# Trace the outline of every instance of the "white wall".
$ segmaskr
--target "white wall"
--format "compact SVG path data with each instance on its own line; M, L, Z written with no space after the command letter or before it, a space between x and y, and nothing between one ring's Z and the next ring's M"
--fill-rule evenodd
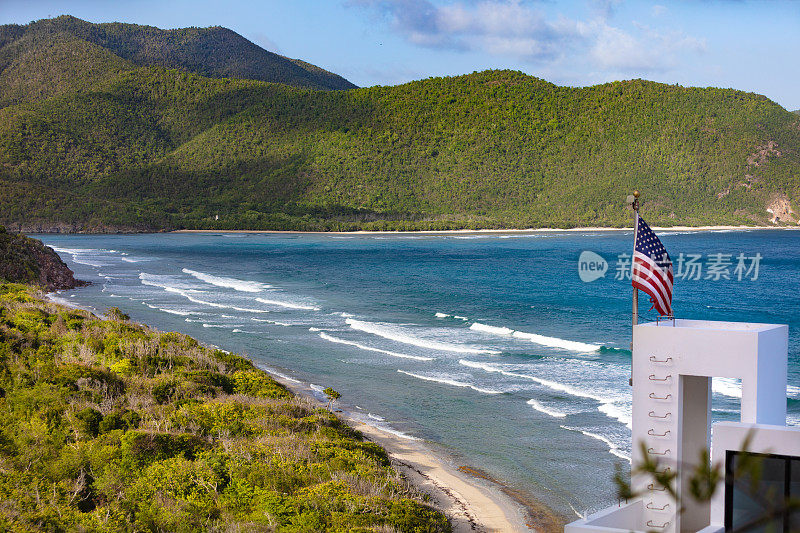
M710 392L707 377L728 377L742 380L742 422L784 424L786 415L785 397L787 370L788 326L780 325L684 320L642 324L634 327L633 376L633 465L640 464L646 455L659 461L661 467L688 471L697 462L701 449L709 449ZM676 505L665 491L648 490L652 478L641 476L633 479L634 490L643 491L644 519L654 530L669 533L677 531L696 531L709 523L709 505L688 505L682 517L676 514ZM680 479L675 488L681 494L682 484Z
M800 457L800 427L792 427L758 424L722 422L714 424L713 428L714 434L712 456L713 464L719 464L724 469L726 452L730 450L741 451L748 435L751 439L747 452L784 455ZM724 527L724 480L721 480L714 494L711 504L711 524Z
M715 460L724 459L725 449L737 449L748 429L757 423L765 435L754 442L753 448L774 444L789 455L800 455L800 429L771 426L763 424L784 425L786 417L788 326L782 325L684 320L642 324L634 327L633 373L632 452L633 466L640 464L645 457L657 459L661 469L688 470L699 460L700 451L708 448L711 396L710 377L742 379L741 424L715 424L713 453ZM614 527L633 530L642 529L664 533L704 530L714 531L724 513L724 490L719 490L711 505L687 505L682 517L678 515L675 503L666 492L652 490L652 478L640 476L632 479L633 489L643 494L641 501L628 507L606 509L587 519L574 522L564 529L568 532L608 531ZM679 494L686 490L679 478L675 487Z

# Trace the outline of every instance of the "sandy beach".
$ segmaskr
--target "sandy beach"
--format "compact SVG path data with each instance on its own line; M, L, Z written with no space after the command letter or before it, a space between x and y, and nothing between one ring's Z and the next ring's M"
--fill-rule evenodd
M337 414L369 440L382 446L388 453L394 466L410 483L430 496L429 503L450 517L454 533L471 532L524 532L555 533L563 530L564 519L543 505L527 496L517 494L467 465L455 464L446 454L433 450L431 444L424 441L400 436L357 420L349 411L337 409ZM312 389L304 384L285 379L285 376L265 368L274 378L295 393L308 399L319 406L326 405L314 397Z
M274 230L220 230L206 229L198 230L192 229L176 230L169 233L219 233L242 234L311 234L360 235L389 235L418 234L437 235L460 234L524 234L572 232L619 232L632 231L633 228L593 227L577 227L575 228L539 228L517 229L477 229L414 231L363 231L365 230L341 232ZM725 231L778 229L783 230L800 230L800 226L722 226L674 226L664 227L654 226L650 228L657 231Z

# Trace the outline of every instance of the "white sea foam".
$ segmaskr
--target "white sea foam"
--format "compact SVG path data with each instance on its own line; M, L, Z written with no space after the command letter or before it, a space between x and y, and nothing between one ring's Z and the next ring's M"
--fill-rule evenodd
M511 377L521 378L530 380L545 386L549 388L575 396L591 399L602 402L612 401L598 395L583 391L571 386L559 383L534 376L503 370L500 366L489 363L481 363L462 359L458 362L465 366L473 368L479 368L489 372L496 372Z
M256 301L269 305L274 305L282 307L291 309L310 310L319 310L319 308L312 306L301 304L294 303L271 299L259 298L255 298Z
M632 416L629 408L624 407L614 402L602 403L598 408L599 411L604 414L619 421L624 424L630 429L632 429Z
M495 335L510 336L539 344L544 346L558 348L584 353L599 350L601 345L591 344L546 336L514 330L510 328L504 327L493 326L477 322L470 325L470 329L472 330Z
M492 326L476 322L474 322L470 327L471 330L479 331L496 335L510 335L514 333L514 330L504 327L500 327Z
M228 326L213 324L204 323L203 322L202 327L207 328L225 328Z
M458 362L464 366L481 369L490 372L494 372L511 377L531 380L550 389L568 394L574 396L593 400L599 402L598 410L604 414L625 424L630 428L631 426L631 417L629 412L618 405L619 399L607 397L595 393L584 391L572 386L526 374L505 370L500 366L495 364L478 362L462 359Z
M405 374L418 379L464 388L468 388L486 394L501 394L504 392L496 390L480 388L470 383L455 380L450 378L430 376L427 376L401 370L398 370L399 373Z
M268 313L269 311L261 309L249 308L245 308L236 306L217 303L199 299L193 296L188 291L171 287L167 287L164 289L168 292L179 294L191 301L199 304L217 308L233 309L234 310L243 312L260 313Z
M722 395L734 398L741 398L742 396L741 384L739 380L728 378L720 378L716 377L712 379L712 391Z
M140 283L144 285L158 287L167 290L171 289L190 290L196 289L199 287L195 283L173 276L152 274L144 272L140 272L139 277Z
M254 281L242 280L226 277L213 275L184 268L181 271L209 284L221 287L228 288L243 292L260 292L267 288L270 288L270 285Z
M71 254L75 254L90 253L102 251L98 249L84 248L68 248L64 247L50 246L54 251L61 253L61 252Z
M309 327L308 331L309 330L311 332L317 332L322 331L318 328L314 327Z
M436 312L435 315L438 318L447 318L451 316L447 314L439 312Z
M555 418L563 418L567 416L566 414L544 406L538 401L534 399L530 399L527 403L529 405L534 409Z
M712 378L712 391L719 394L733 398L742 398L742 390L740 380L729 378ZM792 398L796 398L800 397L800 387L791 385L787 385L787 397Z
M119 253L115 250L84 248L69 248L50 246L53 250L59 253L64 253L72 255L72 261L76 263L99 268L105 266L109 266L112 264L101 260L104 258L110 258L109 255Z
M157 306L151 305L143 301L142 304L152 309L164 312L170 314L181 316L189 316L195 314L195 313L191 311L179 310L175 310L166 308L162 308Z
M512 335L517 338L519 338L545 346L564 349L583 353L586 352L596 351L600 349L600 345L584 343L576 341L567 340L563 339L518 331L514 331Z
M618 457L626 460L630 462L631 461L631 457L623 451L619 450L613 442L605 436L601 435L577 428L562 425L560 427L566 430L579 432L587 436L600 441L607 445L610 453Z
M454 315L453 318L455 319L464 320L462 321L467 321L468 319L467 317L456 315Z
M295 383L301 383L301 381L290 377L276 370L266 366L258 365L261 369L271 374L279 377L287 381ZM321 387L319 393L323 390ZM314 386L312 384L312 389Z
M351 341L335 337L332 336L324 332L319 332L319 337L330 342L353 346L363 350L386 354L394 357L418 360L421 361L430 361L434 358L428 357L417 356L399 353L367 346Z
M380 431L408 440L421 440L418 438L407 434L393 428L384 422L383 418L370 413L365 416L363 413L351 412L350 415L354 418Z
M411 335L405 331L398 327L381 325L369 322L356 320L348 318L345 322L353 329L365 332L398 342L412 345L433 350L461 353L482 354L498 354L499 352L492 350L476 348L471 348L466 346L436 341L425 339Z

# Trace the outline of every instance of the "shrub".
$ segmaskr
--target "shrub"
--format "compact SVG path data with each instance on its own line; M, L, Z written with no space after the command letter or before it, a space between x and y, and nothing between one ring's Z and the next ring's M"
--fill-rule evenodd
M126 314L117 307L112 307L107 310L106 315L109 319L117 321L126 321L130 320L130 316Z
M244 371L256 369L252 362L247 359L241 357L221 350L216 350L212 352L212 356L219 362L224 365L226 372L230 373L239 370Z
M110 370L119 374L127 375L131 375L135 371L135 367L129 358L123 358L118 361L110 366Z
M99 432L99 425L103 418L102 414L95 409L87 407L75 414L75 417L78 422L79 430L89 437L96 437Z
M108 415L104 416L98 427L100 433L106 433L113 430L123 429L124 430L134 429L138 427L140 422L140 418L139 413L126 409L120 412L110 413Z
M234 381L228 376L224 374L207 370L199 370L182 373L183 377L193 382L200 384L219 388L228 395L234 392Z
M142 465L150 464L154 462L175 457L182 457L188 460L194 460L201 451L209 447L209 443L196 435L185 434L152 433L137 431L129 431L122 437L121 444L123 454L133 460L135 464Z
M257 397L276 398L289 398L293 396L287 389L268 376L265 372L258 370L250 371L238 371L233 374L234 386L234 392L240 394L244 394Z
M155 385L152 390L152 396L158 404L163 404L169 402L174 396L176 392L176 381L170 380Z

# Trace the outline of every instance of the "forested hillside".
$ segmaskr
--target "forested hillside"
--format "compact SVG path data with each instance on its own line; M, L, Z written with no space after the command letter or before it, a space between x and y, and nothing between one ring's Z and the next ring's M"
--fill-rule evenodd
M55 50L74 51L78 59L46 64L61 75L16 77L16 95L35 95L32 100L0 109L0 220L14 229L71 231L160 230L184 228L345 230L358 229L426 229L593 225L622 226L630 223L623 200L634 188L643 191L643 212L653 224L796 224L800 191L800 118L760 95L732 90L692 88L635 80L581 88L561 87L515 71L489 71L451 78L432 78L403 85L335 91L316 91L250 80L211 78L158 66L139 66L141 57L112 55L109 48L85 40L60 42ZM71 73L78 71L91 73L78 81ZM32 57L30 71L40 71ZM45 79L63 80L46 86Z
M183 70L214 78L237 78L282 83L299 87L319 89L350 89L356 86L339 76L300 60L287 58L265 50L229 29L220 27L163 30L155 27L118 23L93 24L70 16L61 16L56 18L37 21L25 26L13 25L0 25L0 106L91 88L125 70L141 66L158 66Z

